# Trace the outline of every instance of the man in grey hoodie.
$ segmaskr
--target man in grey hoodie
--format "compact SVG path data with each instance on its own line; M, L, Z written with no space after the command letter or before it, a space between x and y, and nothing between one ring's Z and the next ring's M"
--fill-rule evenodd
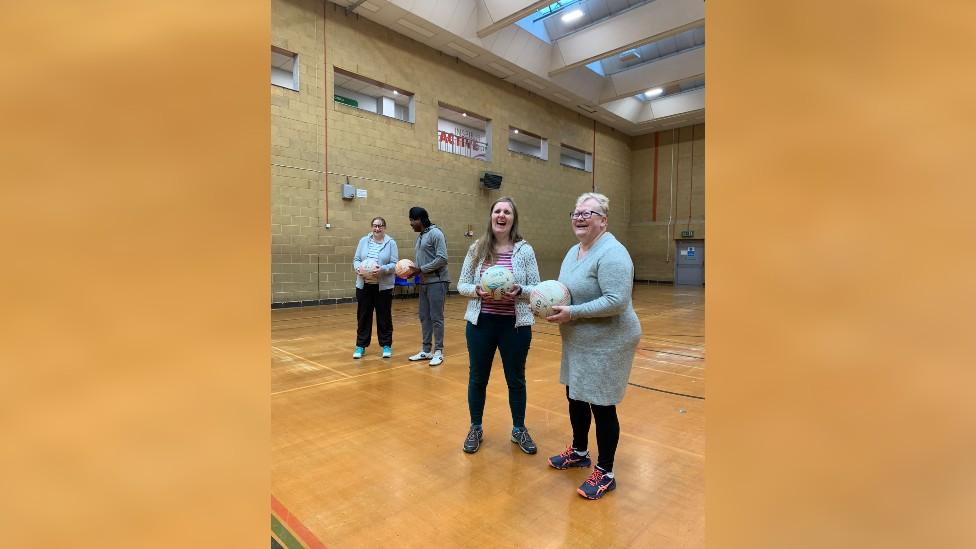
M444 309L449 283L447 246L444 234L439 227L431 223L428 213L423 207L415 206L409 210L410 224L414 231L420 233L417 240L414 259L416 266L406 277L420 275L419 314L422 330L422 348L420 352L408 358L412 361L428 360L431 367L439 366L443 361L444 315Z

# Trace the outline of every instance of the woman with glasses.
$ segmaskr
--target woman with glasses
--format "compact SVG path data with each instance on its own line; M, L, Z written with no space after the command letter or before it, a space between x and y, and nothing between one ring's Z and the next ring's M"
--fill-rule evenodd
M393 341L392 304L395 266L398 260L398 248L395 240L385 234L386 222L382 217L375 217L371 223L371 232L363 237L358 244L353 261L353 266L356 273L357 325L356 345L353 358L360 359L370 344L374 309L376 313L377 334L383 358L391 358Z
M462 448L465 453L476 453L483 437L482 421L486 398L486 390L496 349L500 354L508 389L509 404L513 423L511 441L527 454L535 454L538 450L525 425L527 395L526 390L525 364L532 336L531 328L535 321L528 304L529 293L541 281L533 248L521 237L518 228L518 213L514 201L508 197L502 197L491 205L485 234L471 245L465 258L457 287L459 294L471 297L464 317L467 321L465 334L469 356L468 402L471 424ZM491 266L501 266L513 272L515 285L498 300L481 288L481 276Z
M572 444L563 452L549 458L549 464L556 469L588 468L593 464L587 448L591 419L595 420L598 459L591 475L576 489L579 494L589 499L598 499L616 487L613 469L614 457L619 437L619 424L615 406L623 399L642 328L632 306L633 264L627 249L608 232L609 201L606 196L596 193L585 193L578 198L570 218L572 229L580 242L569 250L562 263L558 280L569 288L572 300L570 305L553 307L555 313L546 320L558 323L562 340L560 382L565 385L573 436Z

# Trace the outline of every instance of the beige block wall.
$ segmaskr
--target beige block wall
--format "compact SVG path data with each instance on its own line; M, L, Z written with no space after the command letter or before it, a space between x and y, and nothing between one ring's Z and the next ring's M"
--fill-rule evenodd
M704 165L705 159L704 143L705 127L701 124L658 133L658 144L656 221L653 206L655 134L636 137L632 142L632 201L630 205L629 250L635 264L635 278L639 280L673 281L674 269L675 239L679 238L682 230L693 229L695 239L705 239ZM706 241L705 258L708 253Z
M272 4L272 44L300 54L300 92L272 87L272 302L349 298L355 295L351 262L358 240L369 231L369 221L375 216L386 217L389 235L397 240L401 256L413 258L415 236L407 221L407 210L414 205L423 205L447 236L453 290L467 249L474 239L462 236L469 227L478 235L484 230L491 201L503 195L513 196L519 207L521 232L535 248L543 278L555 278L566 250L575 243L567 217L578 195L592 189L593 174L559 165L559 143L595 151L595 186L611 198L611 231L627 245L631 237L631 196L634 180L631 138L399 34L328 3L300 0L274 0ZM333 65L415 93L416 121L410 124L324 100L332 95ZM492 161L485 162L438 151L436 146L437 102L459 106L492 119ZM507 151L507 131L510 124L549 138L548 162ZM327 171L355 176L350 183L368 192L367 199L341 200L341 175L328 175L328 222L333 228L326 229L323 139L328 134ZM504 174L501 193L479 189L478 176L484 169Z
M333 265L330 271L329 257L335 255L335 246L323 246L320 237L323 154L323 109L322 4L310 2L300 7L288 2L276 3L272 13L272 44L299 54L299 92L271 86L271 115L272 301L281 302L319 299L322 280L337 276Z

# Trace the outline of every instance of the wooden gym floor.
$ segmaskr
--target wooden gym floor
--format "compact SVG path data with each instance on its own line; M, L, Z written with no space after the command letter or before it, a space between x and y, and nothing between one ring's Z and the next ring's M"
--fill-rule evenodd
M560 343L557 326L537 321L527 363L528 403L526 423L540 450L536 455L525 455L510 440L511 421L503 372L497 355L492 371L484 419L485 438L478 453L468 455L460 450L469 425L466 397L467 365L463 313L468 298L449 296L445 313L445 362L436 368L406 359L421 348L416 299L394 299L394 358L382 360L375 336L363 360L351 359L355 341L355 303L272 311L272 546L345 548L384 547L640 547L695 548L704 547L704 289L656 285L636 285L633 302L644 330L625 399L617 408L622 430L614 466L619 488L597 501L587 501L575 492L590 470L552 470L545 459L563 450L572 438L563 386L558 383ZM590 450L596 456L595 434L591 429Z

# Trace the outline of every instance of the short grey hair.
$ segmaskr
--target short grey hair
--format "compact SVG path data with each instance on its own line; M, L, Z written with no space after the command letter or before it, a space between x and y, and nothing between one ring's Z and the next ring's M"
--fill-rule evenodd
M597 201L604 214L609 215L609 199L603 194L592 192L587 192L580 195L576 202L576 206L577 208L585 201L589 199L593 199Z

